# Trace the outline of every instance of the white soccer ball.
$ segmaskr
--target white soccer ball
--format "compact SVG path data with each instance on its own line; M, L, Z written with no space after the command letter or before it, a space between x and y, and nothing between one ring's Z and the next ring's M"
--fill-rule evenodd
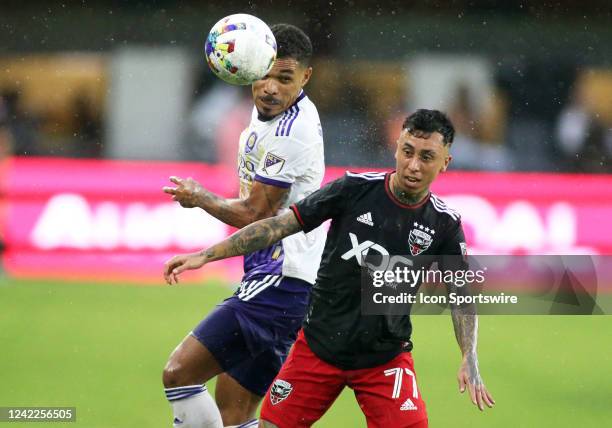
M212 28L208 36L205 49L208 64L212 71L223 80L233 85L246 85L262 78L269 72L276 58L277 48L274 36L269 27L261 20L254 16L246 14L235 14L226 17L217 22Z

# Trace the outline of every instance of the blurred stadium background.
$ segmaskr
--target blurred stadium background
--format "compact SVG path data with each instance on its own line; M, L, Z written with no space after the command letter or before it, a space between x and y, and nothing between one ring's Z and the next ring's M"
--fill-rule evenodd
M390 169L393 165L392 147L404 116L417 107L439 108L449 113L458 130L450 172L442 176L433 190L461 212L472 254L611 254L612 246L612 10L608 0L533 2L476 0L434 1L241 1L211 2L161 0L56 2L2 0L0 9L0 238L3 247L0 298L0 406L35 405L77 406L77 427L169 426L170 412L162 394L161 369L170 351L204 314L231 291L241 272L241 260L211 266L189 278L194 287L167 288L162 285L161 264L172 254L207 247L233 231L204 213L175 207L160 191L170 175L193 176L213 191L230 197L236 194L235 164L238 135L248 122L251 106L249 89L232 87L212 77L203 58L203 44L209 29L221 16L241 12L254 14L269 23L288 22L301 26L311 37L315 46L314 75L306 91L319 107L324 132L328 181L351 169ZM596 427L609 425L612 390L612 323L608 317L496 317L482 319L480 353L483 374L499 405L482 416L457 394L454 377L460 359L447 317L416 317L415 358L433 427L457 426ZM345 393L316 427L365 426L364 420L350 393Z

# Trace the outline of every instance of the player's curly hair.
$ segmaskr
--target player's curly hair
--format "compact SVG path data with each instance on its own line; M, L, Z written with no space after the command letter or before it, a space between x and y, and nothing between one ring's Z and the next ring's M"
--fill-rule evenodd
M437 132L443 136L443 141L444 145L448 145L452 144L454 138L455 132L454 126L448 117L442 112L437 110L419 109L406 118L403 124L403 129L407 129L409 133L418 137L423 136L427 138L430 133Z
M277 46L277 58L293 58L301 64L305 66L308 65L313 53L313 48L310 38L300 29L292 24L280 23L271 26L272 32L276 40Z

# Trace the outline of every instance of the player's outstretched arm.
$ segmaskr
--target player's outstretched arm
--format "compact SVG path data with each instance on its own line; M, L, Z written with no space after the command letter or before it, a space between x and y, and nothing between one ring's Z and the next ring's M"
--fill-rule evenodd
M457 375L460 393L463 393L467 388L472 402L483 412L485 404L491 408L495 403L493 398L486 388L479 372L477 352L477 342L478 320L475 304L471 304L458 306L452 305L451 310L451 314L456 338L463 356L461 365Z
M219 243L205 250L195 253L175 256L164 264L164 277L167 283L171 285L178 283L178 277L182 271L193 269L197 269L210 262L240 255L248 254L258 250L266 248L286 237L303 230L292 211L280 215L255 222L245 227Z
M191 178L183 179L179 177L171 176L170 180L176 187L165 186L162 190L166 193L172 195L173 200L179 202L183 208L201 208L217 219L233 227L241 228L258 220L274 216L287 198L290 189L265 184L255 180L247 199L227 199L219 196L207 190L198 182Z

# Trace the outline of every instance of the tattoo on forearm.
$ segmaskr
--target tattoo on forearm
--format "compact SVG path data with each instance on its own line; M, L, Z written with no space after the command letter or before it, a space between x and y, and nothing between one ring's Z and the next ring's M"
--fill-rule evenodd
M286 237L300 231L302 229L291 211L287 213L274 217L258 221L247 226L220 243L200 253L201 255L205 256L207 261L213 261L240 255L244 255L268 247Z
M465 354L476 351L477 321L477 316L474 314L468 314L463 310L458 308L451 311L456 338L463 354Z
M214 217L227 224L236 227L240 227L244 226L244 212L246 211L250 217L254 214L252 208L241 200L222 198L203 188L195 197L195 205L203 209ZM237 203L241 204L242 212L231 205L237 202Z
M244 200L238 199L224 199L207 190L202 188L195 198L195 204L206 211L213 216L226 224L236 227L241 228L249 224L258 219L258 215L253 205ZM282 206L289 196L289 191L284 192L280 200L277 200L278 196L271 195L268 189L264 187L263 195L267 207L266 211L274 215L280 206Z
M471 384L478 384L482 383L479 373L476 349L477 345L477 341L478 319L473 305L467 305L467 307L452 307L451 312L455 334L459 345L468 365L470 380Z

